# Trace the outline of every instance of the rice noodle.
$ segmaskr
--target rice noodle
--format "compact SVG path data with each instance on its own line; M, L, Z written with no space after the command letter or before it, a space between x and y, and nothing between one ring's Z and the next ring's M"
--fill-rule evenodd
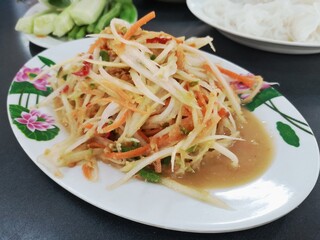
M209 0L211 1L206 1L203 7L203 11L208 17L212 19L212 23L220 27L241 33L242 34L269 39L293 42L320 43L320 2L317 0L263 0Z

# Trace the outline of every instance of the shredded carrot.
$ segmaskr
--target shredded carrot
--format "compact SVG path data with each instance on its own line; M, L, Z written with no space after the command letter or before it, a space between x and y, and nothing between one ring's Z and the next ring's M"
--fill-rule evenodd
M142 132L143 131L139 129L137 132L138 135L147 143L151 142L150 141L150 139Z
M105 40L102 38L98 38L90 47L88 51L88 53L92 54L95 48L100 47L105 43Z
M94 124L89 123L85 124L84 128L89 129L90 129L94 126L92 125Z
M225 74L226 75L237 81L242 83L248 87L252 88L255 82L252 76L241 75L229 70L224 68L220 66L217 66L221 73Z
M154 168L154 171L157 173L161 173L162 171L162 169L161 158L159 158L152 163L152 164ZM153 145L155 146L152 146L153 151L156 152L159 150L157 145Z
M192 109L191 108L187 106L183 106L182 111L182 116L185 116L183 117L187 116L188 117L192 115Z
M162 171L161 159L160 158L158 159L157 160L153 162L154 169L156 173L161 173Z
M152 136L156 134L162 130L162 129L161 127L157 127L159 128L147 129L143 130L143 133L148 137Z
M161 149L164 147L171 146L175 144L179 141L186 137L186 133L185 135L181 130L181 128L183 128L187 131L190 131L194 128L191 116L186 118L182 119L181 124L180 126L176 126L168 133L156 138L150 138L151 143L152 143L156 144L159 149Z
M205 99L204 94L199 91L195 91L195 93L198 104L201 108L202 113L204 114L206 112L206 108L207 104Z
M191 114L190 116L181 120L181 126L182 126L188 130L189 131L191 131L194 127L193 122Z
M141 18L130 27L127 31L124 36L125 39L130 39L130 37L134 35L137 30L142 26L151 20L156 17L155 12L153 11L149 13Z
M82 170L85 177L90 180L94 180L94 179L96 176L94 174L95 167L93 163L90 161L85 163L82 166Z
M154 142L155 142L158 148L161 149L165 147L171 146L175 144L179 141L183 139L186 136L181 133L177 132L175 133L177 134L166 134L151 141Z
M207 72L213 73L213 72L209 64L208 65L207 63L203 65L204 70Z
M128 112L127 110L121 117L120 119L115 122L114 122L110 125L108 125L102 129L104 133L106 133L110 132L115 129L120 127L121 125L125 123L127 118Z
M68 163L67 166L71 168L76 166L77 164L77 162L71 162L73 163Z
M182 48L177 48L176 54L177 60L177 68L181 70L184 70L185 60L185 55Z
M105 148L106 146L100 143L96 142L91 142L87 144L87 147L90 148Z
M141 147L125 152L116 152L104 153L105 157L113 159L126 159L141 156L148 153L151 149L150 145L148 144L146 145Z
M218 114L221 118L228 117L229 116L229 112L224 108L221 108L218 112Z

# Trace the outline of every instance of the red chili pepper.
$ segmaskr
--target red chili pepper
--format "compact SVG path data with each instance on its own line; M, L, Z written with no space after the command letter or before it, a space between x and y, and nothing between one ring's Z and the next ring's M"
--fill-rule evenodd
M110 137L111 133L112 132L107 132L109 133L105 133L104 137L108 139Z
M172 39L170 38L154 37L155 38L147 39L146 38L146 43L156 43L165 44Z
M81 77L86 76L89 74L92 64L88 62L84 61L83 63L83 67L78 71L73 73L74 75L79 76Z
M69 85L66 85L62 90L61 92L63 93L67 93L69 89Z
M221 118L228 117L229 116L229 112L224 108L221 108L218 112L218 114Z

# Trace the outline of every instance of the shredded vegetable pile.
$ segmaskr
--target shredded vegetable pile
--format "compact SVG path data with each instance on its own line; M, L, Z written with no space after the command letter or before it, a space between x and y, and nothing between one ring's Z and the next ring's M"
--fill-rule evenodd
M241 103L251 100L259 91L263 83L262 77L250 74L240 75L211 62L199 48L212 43L212 38L178 38L163 32L145 31L140 27L155 17L155 13L151 12L132 25L120 19L113 19L110 26L97 35L98 38L88 51L53 67L46 71L55 71L55 76L51 80L51 84L55 91L43 101L40 105L53 103L58 116L70 133L68 138L47 150L42 157L59 167L70 167L81 164L84 175L92 181L98 178L98 160L117 167L126 174L110 187L116 187L133 177L137 176L151 182L157 182L202 200L223 206L221 202L211 196L205 191L188 188L161 174L165 168L177 176L198 170L207 152L216 151L228 157L232 166L238 167L238 157L227 148L240 138L236 120L245 121L241 108Z

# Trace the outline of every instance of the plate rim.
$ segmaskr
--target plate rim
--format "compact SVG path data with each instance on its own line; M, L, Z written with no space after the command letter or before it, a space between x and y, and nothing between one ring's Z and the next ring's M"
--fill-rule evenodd
M106 208L98 204L94 201L85 197L84 195L53 176L41 165L36 160L32 159L25 147L19 140L17 134L18 131L12 122L9 111L8 107L10 103L9 98L9 92L8 94L6 106L10 125L17 140L20 145L27 154L32 161L49 177L55 182L62 187L74 195L98 208L121 217L137 222L144 224L161 228L166 229L189 232L208 233L213 233L230 232L248 229L260 226L266 224L275 220L287 214L293 210L299 205L306 199L313 189L317 181L319 175L320 165L320 160L319 151L317 151L317 156L314 156L317 163L317 176L314 176L315 180L310 188L308 193L292 206L286 205L282 209L281 214L276 215L276 217L272 218L267 221L260 221L255 224L247 225L238 225L238 227L233 226L231 229L229 225L233 225L232 223L226 224L226 227L221 226L217 226L212 229L210 223L207 223L207 225L202 224L203 229L193 227L183 228L179 225L175 226L169 226L161 224L147 222L137 218L124 215L120 214L116 211L109 208ZM65 43L64 45L70 45L70 47L78 43L84 42L88 45L94 39L81 39L70 42ZM235 66L236 67L241 69L246 70L240 66L227 60L212 54L207 53L220 61L224 61ZM46 50L40 53L41 55L45 55L48 52L55 51L55 48L62 48L66 47L61 45L56 47ZM287 99L283 96L283 99L293 107L301 116L306 123L306 121L299 111ZM39 54L38 54L24 64L24 66L27 65L36 58ZM315 146L319 149L318 144L314 136L312 140L315 144ZM14 77L10 85L10 89L14 79Z

